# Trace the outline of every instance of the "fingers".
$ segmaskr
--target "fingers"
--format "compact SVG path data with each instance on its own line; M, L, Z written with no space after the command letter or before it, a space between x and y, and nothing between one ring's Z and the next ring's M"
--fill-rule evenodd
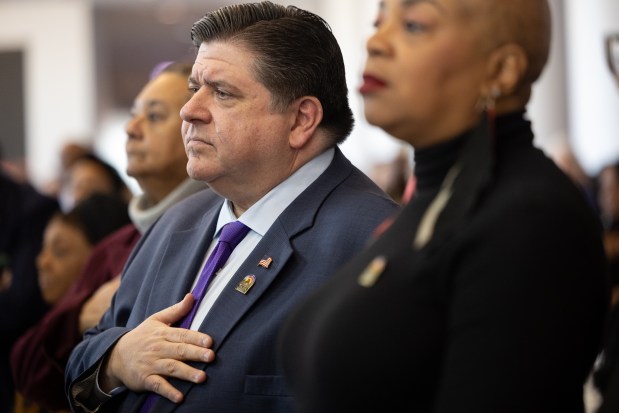
M171 359L160 359L154 365L154 370L156 374L150 376L150 380L156 377L161 377L176 378L195 383L200 383L206 381L206 373L202 370L197 369L177 360Z
M183 398L183 394L168 382L169 378L175 378L186 381L189 381L197 384L206 381L207 377L206 373L202 370L196 369L180 361L173 359L159 359L153 365L153 373L145 378L144 383L144 388L170 400L175 403L180 403Z
M116 276L111 280L106 283L113 291L116 291L119 287L121 283L121 278L120 276Z
M180 302L152 315L150 319L163 323L169 326L181 320L186 314L190 312L194 302L193 294L189 293ZM185 343L209 349L212 345L212 340L209 336L199 332L183 328L174 328L170 330L165 329L165 339L171 342ZM200 361L205 360L196 360L192 358L191 360Z
M149 390L157 393L174 401L177 393L175 388L167 382L167 378L174 378L195 383L200 383L206 380L206 373L185 363L189 361L202 362L212 362L216 356L212 350L186 342L172 341L177 338L189 341L188 336L180 335L174 330L183 330L165 326L164 328L170 330L169 334L153 334L149 336L134 337L130 332L121 338L111 352L109 363L103 369L105 374L111 375L109 380L118 379L128 388L135 391ZM199 335L203 333L190 332ZM204 335L211 342L210 337Z
M189 293L185 295L182 301L171 306L157 313L153 314L150 318L157 320L168 325L171 325L182 319L185 315L189 313L193 305L194 301L193 295Z
M205 348L200 345L196 345L192 343L182 342L171 346L171 351L175 352L169 357L178 360L188 360L202 362L210 362L214 360L214 351L209 348ZM206 336L207 337L198 339L203 342L207 341L211 344L212 340L210 337Z
M215 354L211 347L213 343L211 337L203 333L182 328L171 327L170 325L190 311L194 301L191 294L187 294L182 301L151 316L134 329L121 337L113 348L107 365L103 373L110 376L110 381L119 380L128 388L135 391L149 390L176 402L182 400L182 395L166 379L173 378L198 383L207 380L204 371L192 367L186 362L212 362L215 358Z
M171 377L182 378L197 384L205 381L207 377L204 371L199 370L192 368L185 364L176 360L160 360L157 364L157 370L159 374L149 376L144 380L145 389L158 394L166 398L175 403L180 403L183 399L183 393L174 387L167 381L165 377Z
M146 386L146 390L150 391L168 399L174 403L179 403L183 400L184 394L175 388L168 382L160 376L149 376L145 382Z
M166 331L166 338L169 342L176 343L183 343L207 349L212 347L212 338L204 333L183 328L178 328L170 327L170 329Z
M112 281L108 281L98 288L95 292L82 306L79 319L79 327L81 332L83 333L88 329L97 325L102 316L109 307L113 296L117 289L120 282L120 277L116 277Z

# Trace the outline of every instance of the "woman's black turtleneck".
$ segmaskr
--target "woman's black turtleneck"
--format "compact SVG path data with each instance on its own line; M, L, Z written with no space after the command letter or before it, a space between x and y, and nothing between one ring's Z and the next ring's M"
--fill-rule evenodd
M557 412L582 413L582 385L589 372L598 349L606 308L605 260L596 218L575 186L543 153L534 147L530 125L521 112L496 118L495 136L477 128L451 140L416 152L417 193L387 230L294 311L284 325L279 343L285 375L301 412L467 412L484 413ZM456 164L461 172L436 223L438 234L420 249L413 246L415 233L450 168ZM372 283L361 282L370 273Z

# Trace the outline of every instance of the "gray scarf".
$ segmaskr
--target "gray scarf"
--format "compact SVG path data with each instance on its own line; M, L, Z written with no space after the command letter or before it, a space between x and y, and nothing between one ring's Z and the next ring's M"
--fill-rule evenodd
M129 204L129 215L131 220L141 234L144 234L147 229L169 208L183 199L201 190L208 188L206 183L188 178L171 192L163 199L159 203L152 205L143 194L137 195L132 198Z

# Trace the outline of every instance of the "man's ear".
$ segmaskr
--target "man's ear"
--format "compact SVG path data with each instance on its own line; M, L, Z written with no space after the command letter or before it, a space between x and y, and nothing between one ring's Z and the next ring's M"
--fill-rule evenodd
M482 96L487 96L497 91L501 96L509 96L515 93L518 93L527 71L529 63L526 53L522 47L513 43L508 43L498 48L491 53L488 60L487 69L487 79L482 92Z
M290 132L289 143L292 149L300 149L306 145L315 133L318 126L321 122L323 117L323 111L321 103L316 97L310 96L305 96L298 99L290 105L295 109L295 118Z

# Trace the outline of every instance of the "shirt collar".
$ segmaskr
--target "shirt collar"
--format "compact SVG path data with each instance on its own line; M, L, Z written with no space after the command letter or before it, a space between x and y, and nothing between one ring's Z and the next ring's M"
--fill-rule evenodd
M252 230L262 236L264 236L273 223L282 212L308 187L326 170L332 161L335 152L334 148L330 148L304 165L285 180L275 187L253 205L238 219ZM222 206L219 215L215 235L218 235L221 229L224 225L237 219L233 213L231 201L227 200Z

